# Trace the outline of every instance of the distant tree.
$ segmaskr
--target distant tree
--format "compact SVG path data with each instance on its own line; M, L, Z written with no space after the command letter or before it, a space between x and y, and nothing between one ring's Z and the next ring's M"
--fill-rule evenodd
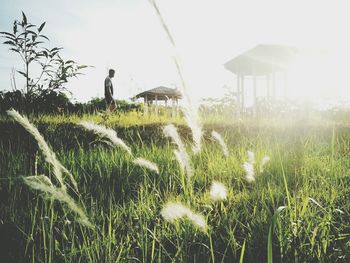
M229 118L233 117L234 116L238 106L237 103L237 96L235 92L231 89L224 87L227 90L223 97L219 98L203 98L199 109L202 115L205 116L216 114L216 115L225 116Z
M24 71L17 70L17 72L25 78L25 88L22 92L26 103L32 103L39 97L48 90L55 91L61 91L65 89L64 83L65 85L71 77L76 77L80 74L79 70L88 66L82 65L78 65L75 61L71 60L66 61L62 59L59 53L62 48L56 47L49 49L41 45L46 44L49 40L49 38L41 33L46 23L45 21L39 26L29 23L24 12L22 12L22 21L14 20L12 33L8 32L0 32L0 35L7 40L3 44L8 45L10 50L18 54L24 63ZM37 68L39 66L40 70L37 76L33 76L34 74L32 69Z
M39 96L35 96L31 104L25 104L25 99L21 91L17 90L14 91L0 92L0 114L4 114L7 109L15 108L20 111L25 111L28 113L63 113L67 112L71 109L73 105L65 93L47 89L41 92Z

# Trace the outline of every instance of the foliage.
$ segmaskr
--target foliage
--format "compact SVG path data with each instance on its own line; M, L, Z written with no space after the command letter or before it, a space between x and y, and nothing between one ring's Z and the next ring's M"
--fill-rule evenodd
M96 98L92 98L92 99L86 103L77 103L74 105L74 109L70 112L81 113L79 114L86 113L94 113L100 111L105 111L106 109L106 103L104 98ZM142 108L141 104L137 103L130 103L124 100L116 100L117 107L116 111L119 113L123 113L131 111L135 111L139 112L143 109Z
M205 98L200 105L199 109L199 113L203 116L211 116L215 115L218 116L222 116L232 118L235 116L235 107L233 107L230 103L226 103L225 99L215 99Z
M227 90L223 97L221 98L205 98L203 99L199 109L201 115L205 116L208 115L212 116L213 115L219 116L227 118L231 118L235 116L237 111L237 102L236 93L231 89L226 88Z
M97 112L106 110L106 101L102 98L94 98L86 103L72 103L65 92L48 89L44 89L32 99L33 104L27 104L24 96L19 90L6 92L0 91L0 114L4 114L8 110L12 108L22 111L38 114L46 113L47 114L61 113L70 114L91 114ZM117 100L117 113L124 113L133 111L140 112L142 111L142 104L130 103L124 100Z
M65 88L65 85L71 77L76 77L80 74L80 69L88 67L84 65L78 65L75 61L62 59L60 55L62 48L56 47L49 49L42 46L47 44L49 38L42 33L46 23L44 21L39 27L27 21L26 15L22 11L22 21L14 20L12 33L8 32L0 32L0 35L7 40L3 44L8 45L10 51L17 53L20 57L24 65L24 71L17 70L18 73L25 78L25 89L20 91L23 93L24 103L28 106L35 103L36 99L41 96L44 96L52 91L62 92ZM41 68L35 77L33 73L37 68Z
M72 105L67 95L62 92L58 92L53 90L43 90L36 96L32 98L32 103L28 104L23 94L19 90L15 90L17 91L0 92L0 113L4 114L6 110L14 108L20 111L35 113L54 113L67 112Z

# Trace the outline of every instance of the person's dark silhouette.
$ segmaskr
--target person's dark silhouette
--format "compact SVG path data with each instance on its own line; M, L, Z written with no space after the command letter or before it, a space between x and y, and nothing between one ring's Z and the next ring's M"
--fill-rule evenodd
M116 104L113 95L114 93L112 80L110 80L114 77L115 73L115 70L110 68L108 76L106 77L104 82L105 94L105 99L107 107L107 111L112 111L116 108Z

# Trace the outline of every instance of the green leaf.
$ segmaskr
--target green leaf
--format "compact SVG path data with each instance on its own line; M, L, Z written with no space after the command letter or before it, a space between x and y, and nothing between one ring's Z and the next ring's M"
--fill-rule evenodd
M54 53L49 53L49 57L52 59L57 53L53 52ZM56 61L54 60L53 60L51 61Z
M17 32L17 23L15 20L13 27L13 33L16 34Z
M6 41L2 43L5 44L15 46L15 42L10 40L11 41Z
M29 47L33 46L33 43L30 42L26 44L26 47Z
M21 71L17 70L18 73L22 75L26 78L28 78L27 74Z
M268 244L267 251L268 249L267 262L269 263L273 263L273 258L272 243L272 239L273 231L277 218L282 211L287 207L285 206L280 206L275 212L273 216L272 221L269 227L268 240Z
M23 26L27 25L27 18L23 11L22 12L22 24Z
M0 32L0 34L1 34L12 37L13 38L15 38L15 35L12 34L7 32Z
M25 31L30 34L32 34L36 36L38 36L36 35L38 34L33 31L29 30Z
M26 37L28 33L26 31L18 35L18 37L25 36Z
M30 63L31 61L35 60L35 57L31 57L28 62Z
M48 52L46 51L42 51L42 53L47 59L48 57Z
M44 23L43 23L39 26L38 31L40 33L44 27L46 23L45 21Z
M17 43L18 41L16 38L8 36L3 37L9 40L13 41Z
M19 53L20 53L19 50L18 50L14 48L10 48L9 50Z
M243 263L245 248L246 240L244 240L244 242L242 246L240 258L240 261L238 262Z
M49 38L44 35L40 35L38 36L44 38L49 41Z
M64 48L60 48L56 47L54 48L53 48L49 51L53 52L54 51L58 51Z

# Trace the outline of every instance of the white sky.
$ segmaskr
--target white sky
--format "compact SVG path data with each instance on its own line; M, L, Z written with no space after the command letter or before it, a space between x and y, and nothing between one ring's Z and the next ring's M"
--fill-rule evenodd
M278 44L305 47L326 48L339 54L334 58L333 70L327 77L327 84L334 84L322 93L323 96L335 95L350 99L348 72L349 50L350 45L349 32L350 19L346 1L319 1L247 0L233 1L215 0L158 0L157 2L174 38L185 69L190 88L194 97L219 97L225 93L224 85L234 86L236 83L234 75L224 69L223 64L241 53L259 44ZM95 66L86 70L84 76L70 82L69 87L78 101L86 101L95 96L103 96L103 82L109 66L116 69L116 78L113 80L118 100L129 98L141 91L162 85L174 87L180 83L172 58L172 53L169 42L152 7L147 0L105 0L101 1L83 0L45 1L3 0L0 9L0 31L8 31L12 29L13 20L21 17L21 9L25 12L30 22L37 24L47 21L44 32L51 40L50 46L60 46L64 48L63 55L66 59L73 59L83 64ZM0 45L0 89L10 89L10 77L11 66L21 70L21 64L14 53L10 53L5 45ZM318 80L317 82L305 81L298 87L300 92L305 88L301 85L313 83L321 84L325 82ZM314 87L310 89L309 96L320 95Z

